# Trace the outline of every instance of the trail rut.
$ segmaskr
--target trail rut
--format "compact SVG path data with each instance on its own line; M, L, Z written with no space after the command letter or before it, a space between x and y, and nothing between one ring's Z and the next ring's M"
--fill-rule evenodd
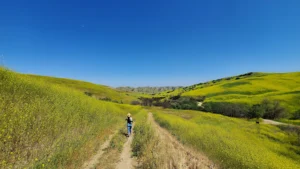
M81 167L84 169L89 169L93 168L98 164L98 160L100 159L104 152L103 150L107 148L109 145L109 144L115 133L113 134L111 134L107 140L102 144L98 151L89 161L85 162L83 166Z
M123 150L121 154L120 160L117 165L116 168L117 169L131 169L135 168L136 162L136 161L133 157L132 159L131 151L132 153L131 144L134 136L133 132L126 142L123 147Z

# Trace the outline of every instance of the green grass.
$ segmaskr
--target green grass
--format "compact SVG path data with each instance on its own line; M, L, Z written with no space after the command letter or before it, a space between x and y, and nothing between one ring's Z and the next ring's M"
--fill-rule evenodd
M169 93L164 92L159 95L166 95L164 96L181 94L183 96L206 96L206 102L237 102L242 103L253 104L260 103L263 99L267 98L271 100L279 100L282 104L288 111L292 113L300 109L300 72L296 72L294 73L254 73L248 76L237 77L225 78L217 81L213 81L189 87L185 88L181 88Z
M167 158L170 154L166 154L166 150L160 145L161 140L159 140L159 138L156 132L147 119L147 113L145 109L138 114L135 118L136 123L134 129L134 134L135 134L133 139L132 146L133 155L137 157L139 164L136 168L141 169L160 169L165 168L161 166L163 166L165 159L163 158Z
M280 119L277 121L289 124L298 125L300 126L300 120L292 120L284 119Z
M75 168L82 165L105 139L110 134L118 127L120 123L124 123L124 116L129 112L136 114L141 108L136 106L100 101L85 95L80 91L62 85L50 83L44 80L34 78L25 75L19 74L0 68L0 160L0 168Z
M275 126L264 124L258 125L251 121L223 116L214 114L195 111L162 110L156 109L152 110L152 111L157 122L163 127L167 129L183 143L188 145L199 151L204 153L222 168L234 168L238 169L249 168L295 169L300 168L300 142L296 132L286 132Z
M238 86L252 84L250 82L244 81L240 81L236 82L228 83L222 85L222 87L227 88L237 87Z
M146 151L148 144L151 140L154 134L154 132L150 125L147 122L147 113L144 109L141 113L137 114L134 118L135 119L134 122L135 122L134 131L135 136L133 139L132 147L133 155L139 158L141 158L146 155L147 151Z
M125 103L129 104L130 103L134 100L138 100L138 97L142 96L146 96L144 94L133 92L126 92L112 88L108 86L100 85L82 81L63 78L58 78L45 76L31 75L23 75L28 77L41 80L47 82L45 83L50 83L58 85L63 86L80 91L83 93L86 92L91 93L93 98L102 99L109 98L113 101L115 101L121 103Z

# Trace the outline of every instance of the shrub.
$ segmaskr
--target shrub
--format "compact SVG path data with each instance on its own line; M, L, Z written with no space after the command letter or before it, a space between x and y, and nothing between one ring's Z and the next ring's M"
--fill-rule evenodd
M282 117L285 115L285 109L282 107L281 106L279 101L275 100L276 101L271 101L267 99L264 99L261 103L261 105L263 108L265 112L264 113L263 117L269 119L274 119Z
M140 97L139 100L141 100L141 105L146 106L152 106L153 102L154 101L150 98L148 98Z
M172 106L170 102L166 100L164 100L161 104L162 107L165 108L171 108Z
M248 113L249 115L250 107L250 106L246 104L240 103L221 102L220 102L207 102L203 104L204 110L208 112L212 112L218 114L220 114L232 117L245 117Z
M176 100L171 100L170 103L172 108L177 109L184 109L193 110L197 110L199 109L197 101L194 98L190 97L181 97Z
M265 110L263 108L260 104L256 104L252 106L250 111L248 112L247 117L250 118L257 118L257 120L262 117L263 117L263 116L265 112Z
M256 104L252 106L252 107L247 104L241 103L221 102L207 102L203 104L203 111L210 112L218 114L220 114L232 117L240 117L255 118L259 118L261 117L269 119L274 119L282 117L284 117L285 113L285 109L281 106L279 101L270 101L266 99L259 104Z
M299 110L295 112L294 113L291 119L296 120L300 119L300 110Z
M99 100L108 101L112 101L112 99L108 97L102 97L104 98L99 98Z
M135 100L130 103L133 105L140 105L141 103L139 101Z
M84 92L84 94L91 97L93 94L90 92L86 92L88 91Z

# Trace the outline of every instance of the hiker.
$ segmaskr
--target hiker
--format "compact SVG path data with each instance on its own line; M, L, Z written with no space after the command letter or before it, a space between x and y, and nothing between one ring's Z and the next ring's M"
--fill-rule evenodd
M127 126L128 132L127 136L129 137L132 132L132 126L133 120L130 113L129 114L128 112L127 117L125 120L127 121Z

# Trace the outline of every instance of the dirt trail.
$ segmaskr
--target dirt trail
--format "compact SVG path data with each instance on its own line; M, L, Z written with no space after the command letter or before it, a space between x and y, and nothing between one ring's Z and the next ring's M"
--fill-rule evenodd
M164 167L166 168L187 169L213 169L218 168L217 166L204 155L199 153L194 150L183 145L172 135L165 129L159 126L155 121L153 117L152 113L149 113L148 119L149 121L157 132L158 135L160 139L160 144L164 144L161 146L165 146L166 151L169 151L164 154L169 155L168 159L170 164Z
M299 126L292 124L287 123L279 122L273 120L263 119L263 123L265 124L278 125L283 125L293 127L299 128Z
M267 124L278 125L290 125L285 123L284 123L271 120L265 119L263 119L263 123Z
M165 129L160 127L155 121L151 113L149 113L148 120L151 124L154 129L159 137L160 143L161 148L167 152L164 152L164 158L168 159L168 165L162 168L175 169L214 169L218 167L205 156L194 150L183 145L173 136ZM123 146L123 149L120 157L120 161L116 164L116 169L133 169L137 166L137 162L135 158L132 158L132 151L131 146L134 135L133 133L128 139ZM91 158L90 161L86 162L81 168L88 169L95 168L97 165L99 160L102 156L104 152L103 149L107 148L114 134L110 135L108 140L106 140L104 144L102 144L99 150L96 155Z
M107 148L108 147L110 142L112 138L116 132L115 133L110 135L108 139L102 144L98 151L89 161L85 162L83 166L81 167L84 169L88 169L95 168L95 167L98 163L99 158L100 159L104 152L103 150Z
M136 160L131 156L132 152L131 145L134 135L133 132L126 142L123 147L123 150L121 154L120 160L117 165L116 168L117 169L131 169L135 168L136 162Z

